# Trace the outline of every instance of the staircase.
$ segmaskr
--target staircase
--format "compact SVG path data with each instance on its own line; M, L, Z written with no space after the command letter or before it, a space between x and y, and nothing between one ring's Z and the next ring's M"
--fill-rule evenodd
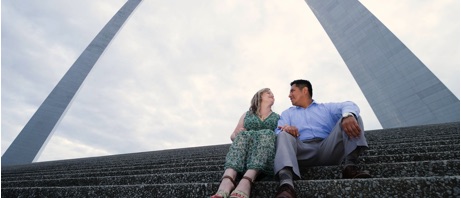
M1 169L1 197L161 197L208 197L217 191L223 171L223 164L230 144L207 146L107 156L35 163L26 165L6 166ZM321 166L301 169L303 180L294 181L299 198L310 197L460 197L460 135L459 122L453 123L367 131L366 136L370 147L361 159L361 167L370 171L374 178L366 179L341 179L341 166ZM266 176L259 179L252 188L252 197L273 198L278 185L273 176Z

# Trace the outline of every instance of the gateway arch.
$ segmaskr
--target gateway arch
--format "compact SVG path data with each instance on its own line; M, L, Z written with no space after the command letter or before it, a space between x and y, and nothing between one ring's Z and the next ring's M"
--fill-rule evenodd
M306 0L307 4L313 12L328 35L352 74L377 117L383 128L390 128L450 122L459 122L459 99L381 22L357 0ZM86 77L105 49L124 23L142 0L128 0L114 16L104 27L79 57L48 96L2 156L2 166L32 163L37 157L51 135L54 128L64 114L70 103Z

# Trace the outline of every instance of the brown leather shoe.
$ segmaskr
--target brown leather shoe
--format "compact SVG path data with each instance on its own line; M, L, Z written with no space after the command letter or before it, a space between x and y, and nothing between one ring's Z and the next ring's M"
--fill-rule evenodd
M275 198L296 198L296 193L294 189L291 185L287 184L284 184L278 188Z
M363 178L371 178L371 176L369 173L369 171L365 170L362 171L358 166L354 165L349 165L345 167L342 173L342 178L345 179Z

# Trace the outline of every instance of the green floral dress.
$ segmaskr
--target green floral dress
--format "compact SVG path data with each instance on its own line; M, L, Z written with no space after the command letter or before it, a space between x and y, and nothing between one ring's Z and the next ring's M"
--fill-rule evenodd
M275 151L275 144L276 136L274 131L277 125L280 115L273 112L263 121L256 115L248 111L245 116L244 121L244 128L247 130L241 132L237 135L229 149L226 158L225 169L231 168L240 173L244 173L247 169L255 169L267 174L273 174L273 170Z

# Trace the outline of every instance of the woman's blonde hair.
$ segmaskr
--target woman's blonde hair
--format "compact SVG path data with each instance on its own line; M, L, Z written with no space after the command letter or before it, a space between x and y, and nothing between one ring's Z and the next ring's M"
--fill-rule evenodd
M263 93L270 91L270 89L268 88L264 88L260 90L253 96L253 97L251 101L251 105L249 109L251 113L258 115L259 115L259 111L261 107L262 97L261 97Z

